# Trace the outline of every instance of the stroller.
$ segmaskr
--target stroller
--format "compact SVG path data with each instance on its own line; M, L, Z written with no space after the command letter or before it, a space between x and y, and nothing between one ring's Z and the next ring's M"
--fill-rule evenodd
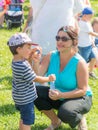
M22 31L22 25L24 22L24 18L22 6L22 2L21 1L23 0L12 0L11 5L10 3L9 8L6 14L5 15L5 21L7 25L7 29L12 29L12 27L20 27L20 31Z

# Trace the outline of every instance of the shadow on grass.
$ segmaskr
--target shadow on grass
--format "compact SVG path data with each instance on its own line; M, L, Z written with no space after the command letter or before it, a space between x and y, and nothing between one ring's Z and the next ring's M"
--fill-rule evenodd
M43 129L47 128L47 126L42 124L43 125L38 125L34 124L31 129L32 130L45 130ZM55 129L56 130L78 130L76 129L68 128L60 126L59 128ZM12 128L11 130L18 130L16 128Z
M13 114L16 112L15 106L12 104L7 104L9 105L4 105L0 106L0 115L4 115L4 116L8 115Z
M0 88L0 90L10 90L12 85L12 77L10 76L7 76L0 78L0 84L2 84L2 82L5 86Z
M44 124L40 125L39 124L35 124L34 127L33 125L31 130L43 130L48 127ZM77 129L73 129L69 127L70 128L66 128L66 126L61 126L55 130L75 130ZM43 120L43 122L44 122L44 121Z
M0 106L0 116L14 115L17 111L16 110L14 105L12 104L7 104L9 105L4 105ZM41 123L36 123L37 119L35 119L35 124L33 125L31 130L45 130L43 129L47 128L47 124L44 124L44 120L40 122L43 122ZM71 129L69 126L62 123L62 125L57 129L55 130L77 130L75 129ZM12 128L11 130L18 130L16 128Z

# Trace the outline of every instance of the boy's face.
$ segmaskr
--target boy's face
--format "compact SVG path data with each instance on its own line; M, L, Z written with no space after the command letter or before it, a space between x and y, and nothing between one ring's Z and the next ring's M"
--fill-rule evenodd
M30 57L31 51L31 44L27 43L29 44L24 44L23 47L21 47L17 48L18 55L23 59L28 59Z
M91 20L93 16L93 14L88 14L90 15L84 15L86 20L87 21L91 21Z

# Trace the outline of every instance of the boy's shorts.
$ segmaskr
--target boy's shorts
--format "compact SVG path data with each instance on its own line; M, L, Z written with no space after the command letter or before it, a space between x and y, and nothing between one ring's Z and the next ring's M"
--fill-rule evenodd
M23 124L27 125L31 125L34 124L35 117L34 110L34 103L33 102L28 104L23 105L19 105L15 104L16 109L19 111L20 111L21 119L23 120Z
M85 47L78 47L79 51L79 53L85 60L87 62L91 61L91 59L96 57L93 51L92 50L92 46L89 46Z

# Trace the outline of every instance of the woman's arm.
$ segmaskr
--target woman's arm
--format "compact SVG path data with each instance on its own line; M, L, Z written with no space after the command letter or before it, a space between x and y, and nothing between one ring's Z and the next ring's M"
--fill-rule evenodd
M39 74L42 75L40 74L44 75L45 75L45 74L47 71L50 61L50 59L51 53L49 53L45 56L44 56L41 62L39 69Z
M42 76L45 75L45 74L47 71L49 65L51 53L48 53L45 57L44 55L40 63L36 62L33 63L33 68L36 72L37 74Z
M42 52L42 48L38 46L39 47L35 47L37 48L32 49L31 54L28 60L33 69L37 75L44 76L47 71L50 61L51 52L44 56L43 55L41 59ZM41 53L37 53L37 49L38 51ZM32 63L33 61L33 65Z

